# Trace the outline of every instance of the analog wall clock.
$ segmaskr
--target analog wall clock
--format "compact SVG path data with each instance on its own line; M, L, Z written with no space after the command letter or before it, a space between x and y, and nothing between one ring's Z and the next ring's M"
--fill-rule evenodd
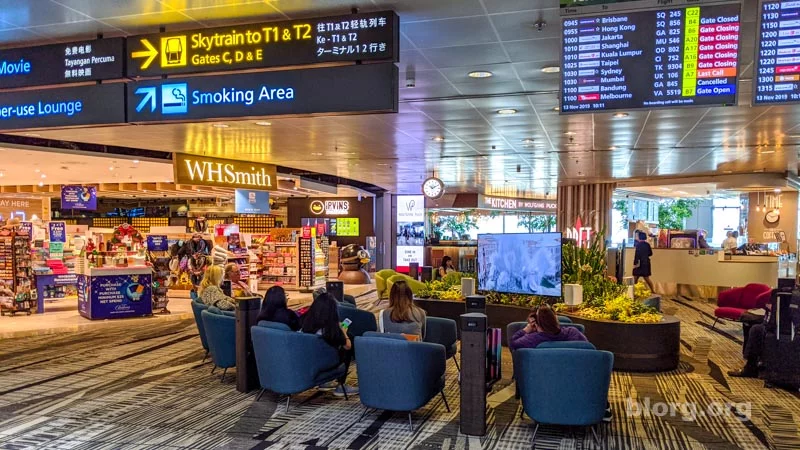
M435 177L430 177L423 182L422 187L422 191L425 196L431 199L435 200L441 198L444 194L444 183L439 179Z
M767 212L765 216L765 221L770 224L774 224L778 223L780 219L780 215L778 211L777 210L773 210L768 212Z

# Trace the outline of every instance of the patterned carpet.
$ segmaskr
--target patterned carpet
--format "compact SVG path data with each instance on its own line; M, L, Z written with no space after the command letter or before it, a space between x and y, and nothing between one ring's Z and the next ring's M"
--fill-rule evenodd
M201 364L203 354L193 321L156 322L128 330L125 323L92 331L0 341L0 449L152 449L156 448L307 449L515 449L531 447L531 420L520 417L520 407L509 378L498 384L489 396L487 436L478 439L458 434L458 380L455 365L449 361L445 395L454 411L448 414L440 397L413 414L414 432L409 431L406 415L376 412L358 422L362 407L356 398L347 401L313 390L294 397L288 414L284 412L282 400L268 394L255 403L256 392L241 394L236 391L232 374L221 384L218 372L212 376L210 363ZM612 423L601 426L601 446L595 444L590 432L542 426L536 440L536 449L723 449L800 448L797 423L800 419L800 395L796 392L764 388L762 380L728 379L726 371L741 365L741 329L732 323L718 325L718 332L710 331L712 304L682 298L664 301L682 321L682 361L678 371L651 375L614 372L610 395L614 416ZM360 306L374 309L375 293L366 294L358 299ZM686 408L668 412L667 404L697 405L696 415ZM505 355L504 375L510 377L509 354ZM354 369L349 380L357 384Z

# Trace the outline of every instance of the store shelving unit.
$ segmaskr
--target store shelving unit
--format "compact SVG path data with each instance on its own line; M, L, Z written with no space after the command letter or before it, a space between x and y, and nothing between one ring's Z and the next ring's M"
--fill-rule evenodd
M261 283L281 285L287 288L298 288L299 261L298 252L298 244L294 242L265 242L261 248L261 262L262 268Z

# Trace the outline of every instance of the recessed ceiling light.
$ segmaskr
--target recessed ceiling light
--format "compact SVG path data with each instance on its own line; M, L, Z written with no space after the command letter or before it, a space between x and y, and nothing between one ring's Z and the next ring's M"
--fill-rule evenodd
M781 189L779 188L775 188L774 191L776 193L781 193Z
M562 133L565 135L570 136L577 134L575 132L567 131Z
M551 109L555 112L560 112L560 107L558 106L556 106Z
M776 152L773 150L763 150L758 153L760 154L771 154Z
M496 111L497 114L502 115L509 115L516 114L518 111L516 109L510 108L503 108L505 109L500 109Z
M723 173L728 174L730 174L734 172L730 170L726 170L724 171L723 172Z
M529 145L534 143L534 139L530 138L525 138L527 139L523 139L522 142L524 144Z
M0 177L4 177L4 172L0 172Z
M226 124L222 124L220 123L218 124L213 124L212 126L216 128L227 128L230 126Z
M388 164L386 163L377 163L377 166L388 166Z
M445 138L441 136L437 136L432 138L432 140L436 142L441 142L445 141Z
M26 133L25 136L32 137L41 137L41 135L36 133Z
M622 112L616 112L618 113L614 113L613 116L615 118L621 118L628 117L629 115L628 113Z
M258 121L254 123L256 124L254 125L263 126L271 126L271 122L265 121Z
M42 187L44 184L44 182L40 181L38 184L39 187Z
M472 78L488 78L493 76L493 73L488 71L473 71L468 73L468 76Z
M318 152L314 152L310 154L313 156L323 156L323 153Z
M134 164L138 164L140 161L137 159L136 159L131 162Z
M662 191L671 191L671 189L666 187L660 187L659 189Z
M545 73L556 73L560 72L560 67L558 66L546 66L542 68L541 71Z
M46 174L41 174L41 178L44 179L47 177Z
M609 150L615 150L619 148L616 146L611 146L610 145Z

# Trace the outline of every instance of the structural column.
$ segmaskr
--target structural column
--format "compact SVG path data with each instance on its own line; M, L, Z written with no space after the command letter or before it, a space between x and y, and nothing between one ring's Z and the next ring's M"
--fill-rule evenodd
M598 183L596 184L585 184L562 186L558 187L558 197L557 228L562 231L575 227L579 218L582 227L591 227L595 233L604 230L607 237L611 233L612 196L616 187L616 183Z

